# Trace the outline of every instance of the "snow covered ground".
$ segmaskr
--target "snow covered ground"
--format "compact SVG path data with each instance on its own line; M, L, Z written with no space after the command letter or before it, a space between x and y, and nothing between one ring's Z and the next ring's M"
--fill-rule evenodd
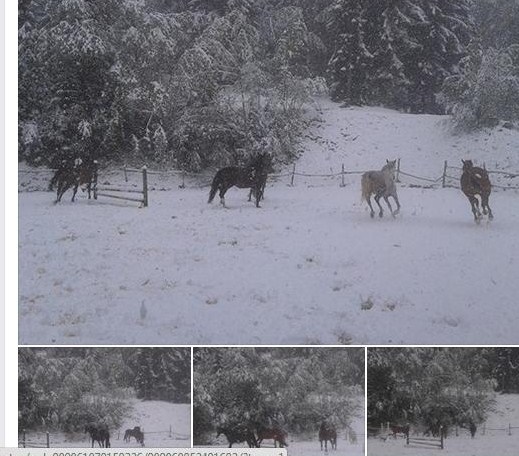
M489 200L496 219L491 223L474 224L467 199L457 189L423 189L400 185L401 214L396 218L371 219L360 197L360 175L349 175L343 188L333 179L296 176L294 188L287 185L288 178L269 184L261 210L246 201L247 190L231 189L227 195L228 210L207 202L208 188L178 189L178 181L154 186L168 190L150 192L150 207L145 209L111 200L88 201L84 194L72 205L67 194L60 205L53 205L53 194L46 192L19 193L19 338L21 344L326 344L517 344L517 298L519 294L519 194L514 191L495 191ZM444 158L457 164L460 158L472 158L478 163L487 162L487 167L519 171L519 132L505 129L455 137L446 130L444 117L407 115L376 108L343 109L322 100L324 122L309 131L297 172L319 173L338 172L343 161L349 169L380 168L387 158L401 157L402 170L435 179L442 174ZM139 315L142 302L147 310L145 319Z
M467 431L463 429L458 437L450 436L445 440L443 451L431 449L406 446L405 439L395 439L389 438L385 441L374 438L368 438L368 456L400 456L404 455L415 456L429 456L439 451L440 455L471 456L488 456L492 455L507 456L516 456L519 451L519 395L503 395L498 397L498 411L490 417L486 424L486 428L508 428L509 424L518 428L512 430L512 435L508 435L508 431L486 431L484 436L480 427L474 439L470 438Z
M364 431L365 427L364 422L364 415L355 417L351 426L357 437L357 442L352 443L347 439L346 432L338 430L337 450L332 450L328 445L328 454L336 456L346 455L351 456L363 456L365 452ZM320 443L317 436L307 436L294 435L289 433L287 450L288 456L309 456L319 454L327 454L320 451ZM207 447L228 447L227 440L223 436L213 445L207 445ZM273 447L273 440L265 440L261 446L264 447ZM240 444L234 444L233 447L247 447L245 443ZM365 400L362 397L362 402Z
M125 429L140 426L145 434L145 446L149 448L155 447L160 448L182 448L191 446L191 423L190 404L176 404L160 401L139 401L135 400L132 416L125 421L119 430L110 430L112 448L135 447L139 446L132 437L130 444L123 441ZM51 447L86 447L90 446L88 435L79 433L75 434L57 434L51 433ZM30 441L45 443L45 435L33 433L29 431L26 438Z

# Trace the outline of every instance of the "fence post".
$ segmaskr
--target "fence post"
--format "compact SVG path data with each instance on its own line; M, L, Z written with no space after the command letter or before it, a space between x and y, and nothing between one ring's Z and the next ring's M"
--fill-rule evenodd
M94 167L93 186L93 195L95 200L97 200L97 193L98 175L99 165L97 160L94 160L93 165L94 163Z
M26 448L26 433L25 429L23 430L22 431L22 447L25 448Z
M293 167L292 173L290 186L293 186L294 185L294 181L295 175L296 164L294 162Z
M455 436L458 437L459 435L459 429L457 424L456 423L455 430Z
M445 188L446 182L447 164L447 160L445 160L444 163L444 168L442 178L442 188Z
M341 183L340 187L345 187L345 167L343 162L341 170Z
M184 189L185 187L185 168L182 168L182 183L179 187L179 188Z
M400 175L400 158L397 159L397 164L396 181L398 183L400 183L399 177Z
M511 436L512 435L511 428L511 424L509 423L508 435Z
M143 178L143 205L144 207L148 207L148 193L147 174L147 167L143 166L142 170Z
M486 428L486 424L484 422L482 430L482 435L485 435Z
M126 164L125 164L123 168L125 180L125 182L128 182L127 166Z
M172 438L172 427L170 423L169 430L169 438Z
M444 430L443 426L440 426L440 448L443 449L444 449Z
M48 432L46 432L46 442L47 448L50 448L50 433Z

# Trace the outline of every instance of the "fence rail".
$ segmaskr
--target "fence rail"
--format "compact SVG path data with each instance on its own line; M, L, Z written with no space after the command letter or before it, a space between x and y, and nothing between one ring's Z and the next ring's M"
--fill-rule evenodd
M401 169L401 159L397 159L396 182L402 182L402 178L409 178L417 182L405 182L410 186L414 186L428 188L442 187L443 188L460 188L459 183L461 167L454 165L449 165L447 160L444 161L442 172L438 177L422 176L411 170ZM343 162L340 171L327 173L315 173L298 171L294 162L291 170L278 173L269 174L269 181L276 181L282 178L289 177L290 181L289 185L294 186L296 182L296 177L313 178L324 178L329 179L340 178L340 187L346 186L345 177L349 175L360 175L370 170L358 170L348 169ZM146 174L146 193L147 191L147 176L170 176L181 177L181 183L178 188L186 188L186 178L191 177L200 180L201 177L205 180L197 186L209 186L212 180L208 175L188 172L184 170L148 170L146 167L139 169L126 166L118 169L123 171L126 183L128 180L128 174L133 173L141 173ZM493 174L511 180L519 177L519 172L508 172L500 170L487 170L489 174ZM492 184L493 188L505 190L519 190L519 181L517 185L508 184L504 185L500 179L496 179ZM19 171L21 173L48 173L54 171L53 169L24 169ZM118 189L100 188L100 191L123 191ZM145 192L143 183L143 191L139 193ZM141 202L145 200L145 195ZM420 182L425 185L419 185ZM135 190L128 192L137 192ZM108 196L104 194L101 196Z
M411 446L416 446L420 447L433 448L444 449L444 438L443 433L441 430L439 439L428 438L412 437L408 436L406 440L406 445Z

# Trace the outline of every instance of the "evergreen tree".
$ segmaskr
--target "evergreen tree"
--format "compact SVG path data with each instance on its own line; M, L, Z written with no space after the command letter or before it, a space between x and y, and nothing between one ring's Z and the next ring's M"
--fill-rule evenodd
M366 21L365 16L365 1L352 2L345 0L337 0L330 7L333 13L331 20L327 27L335 31L337 37L334 46L334 52L329 63L329 73L332 80L331 91L332 99L344 101L349 104L362 104L365 100L365 86L368 70L371 66L373 56L366 46L365 39L365 29Z

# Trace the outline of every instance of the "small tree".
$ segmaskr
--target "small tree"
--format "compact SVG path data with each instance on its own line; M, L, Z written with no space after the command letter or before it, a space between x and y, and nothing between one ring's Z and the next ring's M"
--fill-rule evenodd
M502 50L490 49L481 52L478 47L473 44L472 51L461 63L461 74L449 77L445 80L439 100L453 116L454 124L463 129L476 129L495 126L499 121L514 121L519 119L519 45L514 45Z

